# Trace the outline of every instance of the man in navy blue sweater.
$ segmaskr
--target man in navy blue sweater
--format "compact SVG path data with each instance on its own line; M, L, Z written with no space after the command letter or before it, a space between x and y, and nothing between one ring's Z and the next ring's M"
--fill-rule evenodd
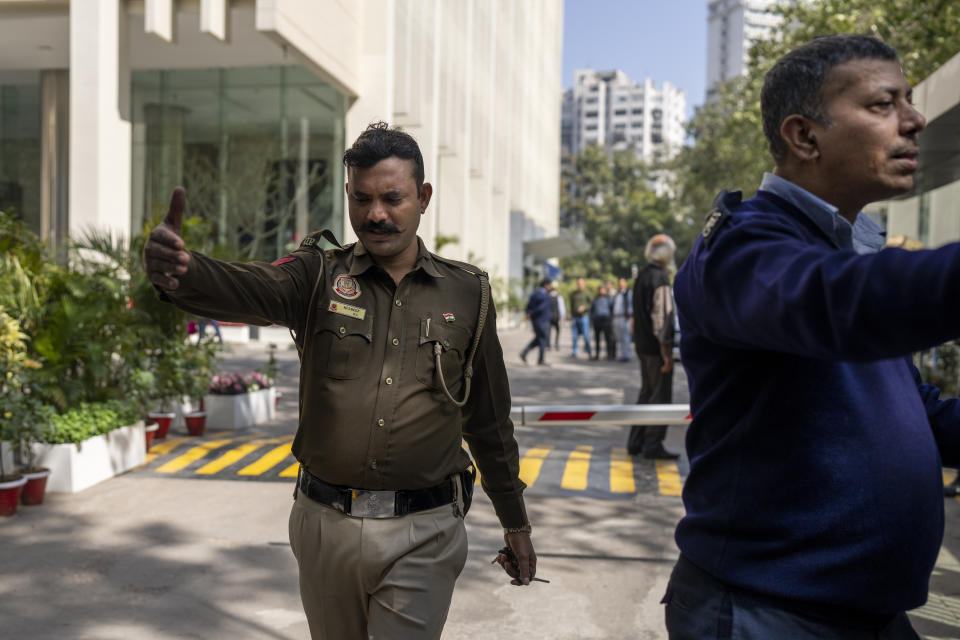
M543 279L531 295L526 308L526 315L530 320L534 330L534 338L520 353L521 359L526 363L528 353L536 347L539 351L538 365L546 365L544 355L549 343L550 324L552 315L552 306L550 292L553 284L551 279Z
M776 165L753 198L742 202L739 193L721 193L693 250L675 280L682 358L689 379L693 419L685 440L691 467L683 492L686 514L675 531L681 554L665 595L667 628L672 639L917 638L904 611L923 604L943 533L941 463L960 464L960 407L956 400L940 401L938 389L922 384L909 354L960 336L960 243L929 251L881 250L862 239L857 223L862 206L912 189L917 168L918 136L926 121L911 105L911 92L894 49L865 36L832 36L815 40L782 57L767 74L762 93L763 126Z

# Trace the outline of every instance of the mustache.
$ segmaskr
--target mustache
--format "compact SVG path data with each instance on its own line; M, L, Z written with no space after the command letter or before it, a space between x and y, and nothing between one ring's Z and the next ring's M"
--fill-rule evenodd
M361 227L360 232L379 233L397 234L401 233L401 229L394 225L384 221L379 222L367 221Z
M915 140L898 146L893 149L890 155L893 156L897 156L905 154L913 154L915 155L919 153L919 146Z

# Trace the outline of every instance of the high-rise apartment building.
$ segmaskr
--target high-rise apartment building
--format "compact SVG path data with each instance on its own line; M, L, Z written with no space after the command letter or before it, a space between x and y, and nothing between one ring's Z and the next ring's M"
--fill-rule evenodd
M671 157L683 144L685 135L684 126L686 107L686 93L666 81L660 89L649 78L638 84L620 70L598 72L592 69L581 69L574 72L574 86L563 93L561 124L561 148L564 154L575 154L588 145L596 144L616 150L634 149L639 157L648 162Z
M753 43L767 37L780 18L769 10L775 5L776 0L710 0L708 7L707 61L707 101L714 99L718 85L725 81L745 73L750 48Z

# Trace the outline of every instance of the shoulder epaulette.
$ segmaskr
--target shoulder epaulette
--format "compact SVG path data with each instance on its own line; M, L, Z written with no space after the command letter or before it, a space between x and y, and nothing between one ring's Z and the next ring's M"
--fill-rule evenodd
M443 263L460 269L476 276L481 276L479 275L487 276L486 272L478 267L475 266L468 263L462 262L439 256L435 254L431 253L431 256L436 260Z
M342 246L332 232L326 228L309 234L303 240L300 245L300 249L311 251L318 253L323 253L320 244L320 240L325 240L334 246L342 248Z
M704 245L710 247L717 236L721 228L730 217L731 213L731 207L741 204L742 198L742 193L738 191L731 192L724 190L716 197L710 212L707 215L701 233Z

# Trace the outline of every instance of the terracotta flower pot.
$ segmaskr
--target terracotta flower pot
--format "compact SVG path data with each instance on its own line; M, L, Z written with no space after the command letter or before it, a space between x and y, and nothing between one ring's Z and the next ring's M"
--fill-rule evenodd
M157 424L159 427L155 435L155 439L162 439L166 437L171 425L172 421L176 416L176 414L172 412L153 412L148 414L148 420Z
M156 434L159 429L159 425L156 423L152 423L145 426L145 436L146 450L149 451L153 443L154 438Z
M21 494L21 503L24 505L37 505L42 504L44 498L47 481L51 471L43 467L21 472L23 477L27 479Z
M26 485L27 479L19 474L14 474L0 477L0 516L10 516L15 514L18 506L23 488Z
M200 436L204 434L205 430L205 423L207 415L205 411L199 411L185 414L184 417L189 434L193 436Z

